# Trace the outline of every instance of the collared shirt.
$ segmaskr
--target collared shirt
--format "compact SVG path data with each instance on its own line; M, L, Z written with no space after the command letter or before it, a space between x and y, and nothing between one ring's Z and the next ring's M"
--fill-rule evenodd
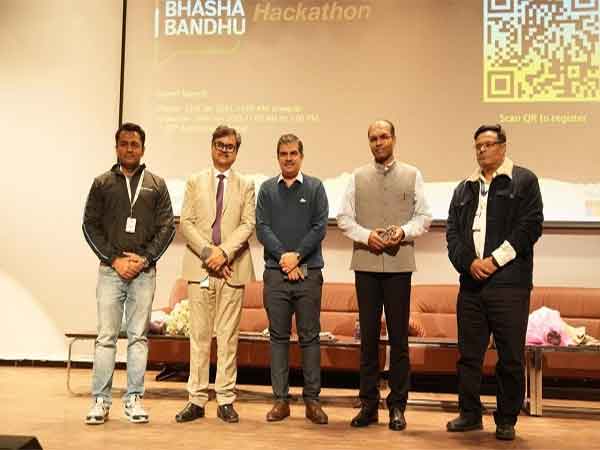
M296 177L295 176L294 182L297 181L302 184L304 180L303 175L301 171L299 171L299 172ZM284 179L281 173L277 179L277 183L281 183L279 182L284 181L286 180Z
M223 196L225 196L226 191L228 182L229 174L230 176L231 169L226 170L225 172L221 172L215 167L213 171L214 177L214 187L215 193L217 192L219 180L219 175L224 175L223 184ZM209 274L203 280L201 280L199 284L201 288L209 288Z
M487 196L491 182L488 184L480 168L477 168L468 178L469 181L480 183L479 197L479 201L472 228L473 234L473 240L477 256L482 259L484 252L487 223ZM516 251L506 239L501 245L492 252L493 257L500 267L505 265L516 257ZM492 175L492 180L499 175L505 175L512 179L512 172L514 164L509 158L505 158L502 164Z
M356 220L355 197L355 177L353 173L341 203L342 204L337 216L338 225L343 231L344 235L354 241L368 245L368 240L372 230L370 230L360 225ZM421 173L417 170L415 179L414 212L412 217L406 224L399 224L404 233L403 241L411 241L427 232L431 223L431 212L424 193L424 182ZM389 165L383 165L378 163L374 163L377 168L386 172L393 168L396 163L395 159Z
M218 175L224 175L225 177L223 180L223 195L225 195L227 189L229 174L230 176L231 169L229 169L224 172L220 172L218 169L214 168L214 188L216 193L219 181Z

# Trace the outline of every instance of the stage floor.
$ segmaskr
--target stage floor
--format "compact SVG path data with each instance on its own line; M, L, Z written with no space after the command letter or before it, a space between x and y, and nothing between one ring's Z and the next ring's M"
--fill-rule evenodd
M71 387L81 395L70 395L66 388L66 368L16 367L1 366L0 371L0 435L32 435L37 437L44 449L110 450L115 449L233 449L237 450L342 449L382 450L391 448L422 449L496 448L561 449L600 449L600 414L527 416L521 414L517 428L517 439L513 442L496 442L492 415L484 415L484 431L464 433L446 433L445 423L457 413L447 408L409 406L406 413L408 428L402 432L392 432L387 427L387 412L380 409L380 424L361 429L351 429L349 422L357 410L352 407L355 390L324 389L322 393L330 424L322 426L315 425L304 419L304 408L301 401L292 403L292 416L280 423L267 423L264 418L270 406L270 386L238 386L242 392L236 406L241 418L239 424L226 424L216 417L216 404L213 399L207 406L207 417L187 424L177 424L173 416L186 403L185 382L154 382L155 372L148 372L146 376L147 393L144 404L150 415L150 424L131 424L125 419L120 401L115 398L109 422L101 426L88 426L82 421L91 403L89 394L91 369L73 369ZM413 393L410 398L456 401L454 395ZM599 407L598 402L579 402L556 400L548 403L566 406ZM126 378L125 370L115 372L115 387L124 387ZM293 387L292 394L299 395L301 390Z

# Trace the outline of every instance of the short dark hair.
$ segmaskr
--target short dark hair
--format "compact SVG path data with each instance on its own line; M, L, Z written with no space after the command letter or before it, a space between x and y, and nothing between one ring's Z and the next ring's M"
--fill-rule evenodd
M222 137L229 136L234 136L236 140L236 150L239 150L242 140L240 133L235 129L226 125L219 125L212 134L212 138L211 145L218 139Z
M388 125L390 129L390 133L392 138L395 137L395 128L392 122L386 119L378 119L371 124L368 129L368 137L371 129L374 124L378 122L384 122Z
M121 124L115 134L115 142L117 147L118 145L119 137L120 133L124 131L129 132L136 132L139 136L142 144L142 148L146 147L145 146L145 133L141 126L130 122L125 123Z
M277 143L277 156L279 156L279 152L281 145L288 144L297 143L299 152L303 157L303 144L301 140L296 135L289 133L285 134L280 137Z
M506 135L505 131L500 124L491 125L487 125L483 124L477 129L474 134L474 140L476 140L479 135L485 132L490 131L497 133L497 139L499 143L506 143Z

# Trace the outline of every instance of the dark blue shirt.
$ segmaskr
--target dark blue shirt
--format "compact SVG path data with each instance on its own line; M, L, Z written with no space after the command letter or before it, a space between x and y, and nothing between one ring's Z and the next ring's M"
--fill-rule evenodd
M321 269L324 265L321 247L321 243L325 236L328 218L328 201L324 187L320 180L303 174L303 182L297 180L288 188L283 180L278 182L278 177L270 178L262 184L258 196L256 212L256 232L258 240L264 245L265 268L280 268L279 263L282 254L288 252L298 252L300 256L300 264L307 264L309 269Z

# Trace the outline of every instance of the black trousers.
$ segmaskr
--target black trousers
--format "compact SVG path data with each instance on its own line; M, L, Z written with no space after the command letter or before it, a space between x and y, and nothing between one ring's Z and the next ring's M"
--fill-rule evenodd
M494 340L498 354L498 361L495 372L497 383L497 409L494 415L496 424L515 424L523 403L525 390L524 357L524 349L530 301L530 290L521 288L503 288L486 287L476 291L460 289L457 302L458 341L460 356L457 367L459 390L459 407L462 415L480 417L482 413L480 398L483 359L489 342L490 333L494 334Z
M363 406L369 409L377 409L379 400L379 380L380 374L379 351L379 344L382 310L385 309L387 328L390 348L389 377L390 392L386 400L388 408L399 408L405 410L408 397L410 371L408 341L408 328L410 309L411 273L384 273L355 271L355 281L359 311L359 317L361 336L360 389L359 395Z
M288 401L289 397L289 344L292 325L292 316L295 315L297 332L302 353L302 364L304 381L303 398L310 400L318 400L321 386L320 359L320 314L323 277L320 269L310 269L306 279L297 281L288 281L279 269L266 269L263 275L264 286L263 299L269 322L271 357L271 379L274 396L278 400Z

